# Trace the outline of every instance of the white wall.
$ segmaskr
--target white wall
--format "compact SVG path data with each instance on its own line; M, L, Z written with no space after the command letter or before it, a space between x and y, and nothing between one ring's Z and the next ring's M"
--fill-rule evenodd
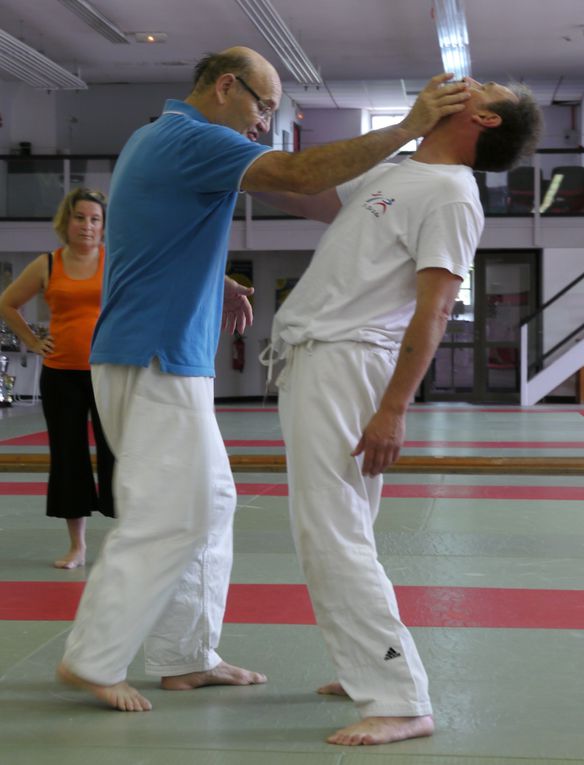
M3 125L0 129L0 154L16 150L20 141L30 141L34 154L62 152L76 154L117 154L134 130L160 114L167 98L185 99L191 89L190 82L183 83L128 84L93 85L87 90L50 93L17 83L3 83L0 92L0 109ZM293 103L284 95L276 122L279 129L274 136L274 145L280 149L282 144L282 130L287 130L291 136L294 116Z
M57 130L60 147L70 149L70 153L117 154L134 131L160 114L167 99L172 98L182 100L189 94L191 87L189 83L181 84L167 84L129 85L94 85L87 91L65 92L60 95L60 106ZM281 131L286 128L290 134L294 111L290 99L283 97L277 120L278 131L274 136L274 147L281 148ZM262 142L271 143L271 135Z
M577 147L581 144L580 123L580 106L555 106L543 107L543 111L545 126L544 136L540 144L540 148L552 148L556 149Z
M57 150L56 131L56 126L58 107L58 98L57 93L34 89L24 84L3 82L0 91L0 112L2 116L3 126L0 130L0 153L9 153L11 149L17 149L19 142L31 142L34 154L53 153Z
M354 137L362 134L362 109L308 109L303 111L304 118L300 124L301 130L301 148L305 148L336 140L340 140Z
M0 114L2 118L2 124L0 127L0 153L4 154L9 153L11 144L11 127L13 122L12 118L13 106L13 94L16 86L13 83L3 82L0 88Z
M57 129L59 145L62 150L69 149L71 153L117 154L134 131L141 126L160 114L167 98L185 99L190 90L189 84L168 84L103 85L95 85L85 91L62 91L59 96L59 109Z

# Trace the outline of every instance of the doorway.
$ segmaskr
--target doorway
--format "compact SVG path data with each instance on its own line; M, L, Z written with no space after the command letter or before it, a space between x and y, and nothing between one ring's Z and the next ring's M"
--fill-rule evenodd
M540 302L539 273L540 251L478 251L470 278L463 284L445 334L421 388L421 399L425 401L465 401L475 403L517 403L519 399L519 365L520 323L536 310Z

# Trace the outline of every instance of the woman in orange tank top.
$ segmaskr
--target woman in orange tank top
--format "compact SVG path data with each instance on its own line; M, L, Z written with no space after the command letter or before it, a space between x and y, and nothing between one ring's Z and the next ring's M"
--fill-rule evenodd
M47 515L66 519L70 541L69 552L53 564L58 568L72 569L85 564L85 541L86 519L94 510L113 518L112 477L114 459L105 441L97 412L91 384L89 356L92 333L99 314L104 261L103 236L106 207L105 197L99 192L81 188L73 190L62 200L52 225L65 246L36 258L0 296L0 316L29 350L42 356L43 363L40 381L43 411L47 424L51 460L47 497ZM38 293L43 293L50 310L49 336L40 337L33 332L18 310ZM91 460L88 431L88 414L92 421L96 447L99 492L95 484Z

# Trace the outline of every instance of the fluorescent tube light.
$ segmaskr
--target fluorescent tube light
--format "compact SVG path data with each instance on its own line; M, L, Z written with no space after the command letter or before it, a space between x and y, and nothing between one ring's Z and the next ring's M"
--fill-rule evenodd
M317 69L310 60L281 17L268 0L235 0L246 14L250 20L271 46L297 81L303 84L320 85L323 81Z
M123 32L111 21L90 4L87 0L58 0L64 6L77 15L89 26L112 43L118 43L129 44L129 40Z
M34 87L50 90L67 89L79 90L88 88L87 84L82 80L34 49L4 31L0 29L0 68L17 78Z
M461 79L465 76L471 76L471 68L468 32L463 4L463 0L434 0L434 10L433 14L436 25L444 70L455 74L456 79Z

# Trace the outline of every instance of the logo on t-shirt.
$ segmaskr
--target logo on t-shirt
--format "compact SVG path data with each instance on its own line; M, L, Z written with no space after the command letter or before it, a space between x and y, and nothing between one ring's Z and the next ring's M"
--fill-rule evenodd
M383 192L379 191L372 193L371 197L364 202L363 207L377 217L379 217L384 214L390 206L394 203L395 199L383 196Z

